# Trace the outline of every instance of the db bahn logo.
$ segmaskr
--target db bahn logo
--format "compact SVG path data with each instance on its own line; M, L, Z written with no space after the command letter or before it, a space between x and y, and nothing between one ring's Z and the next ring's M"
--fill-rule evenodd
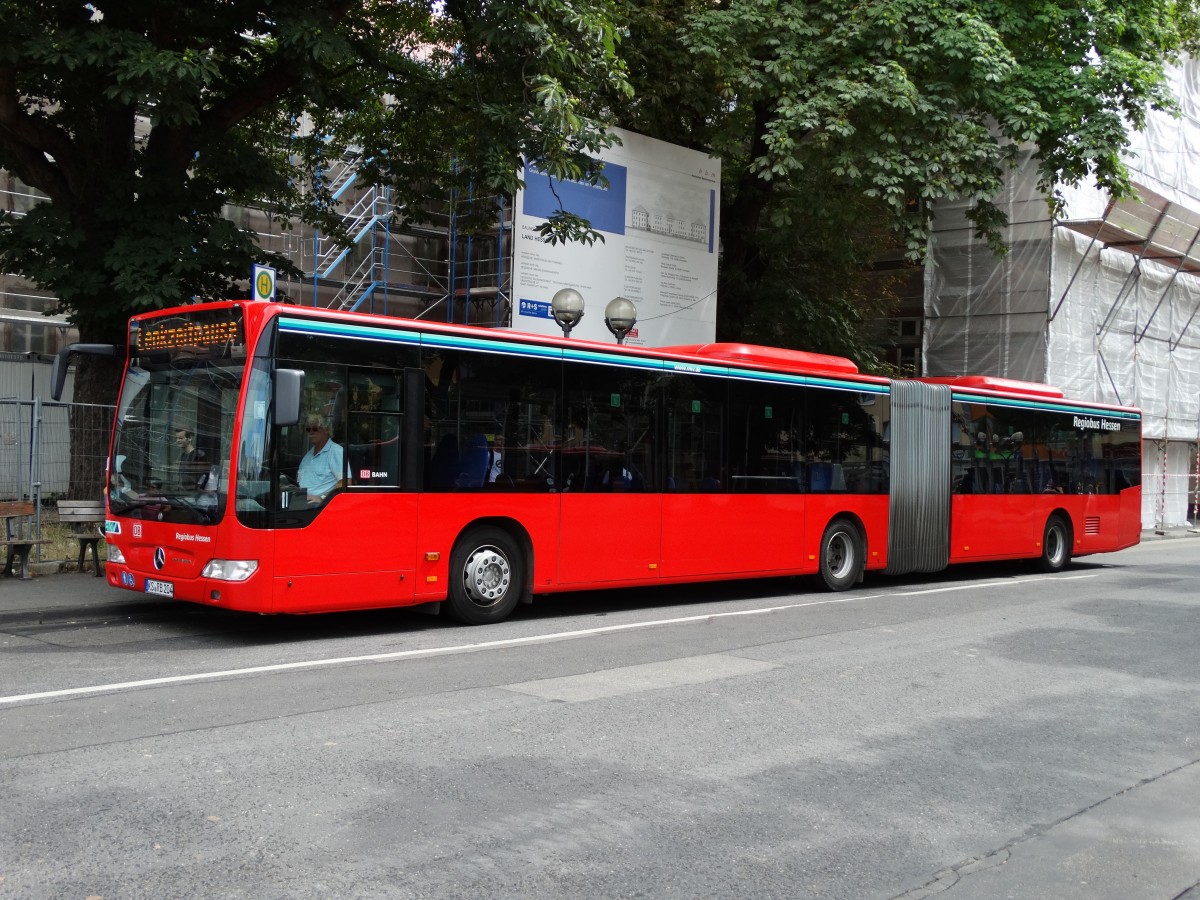
M157 570L163 570L165 563L165 552L164 548L160 547L155 549L153 560L154 565Z

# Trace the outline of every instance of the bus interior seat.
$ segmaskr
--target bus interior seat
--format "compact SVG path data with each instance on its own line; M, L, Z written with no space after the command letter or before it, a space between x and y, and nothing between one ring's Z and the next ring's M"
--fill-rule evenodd
M457 439L453 433L448 433L441 436L430 462L426 482L429 489L434 490L451 490L455 485L455 479L459 469L459 459Z
M473 488L481 487L485 484L490 462L490 457L486 435L481 432L474 432L468 438L467 447L462 456L457 483L459 487Z
M807 468L810 484L810 490L814 492L846 492L846 485L843 470L841 464L825 463L810 463Z

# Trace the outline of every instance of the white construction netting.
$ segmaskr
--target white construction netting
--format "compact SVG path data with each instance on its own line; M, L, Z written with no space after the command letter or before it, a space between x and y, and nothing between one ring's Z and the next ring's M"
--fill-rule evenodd
M926 375L985 374L1054 384L1073 398L1140 407L1144 414L1143 527L1195 525L1200 414L1200 63L1189 61L1171 74L1183 116L1151 115L1147 128L1135 136L1128 164L1144 201L1115 204L1092 185L1068 191L1066 215L1055 221L1036 183L1036 169L1027 153L999 201L1009 215L1009 255L999 259L972 233L962 203L938 205L926 274L924 352Z

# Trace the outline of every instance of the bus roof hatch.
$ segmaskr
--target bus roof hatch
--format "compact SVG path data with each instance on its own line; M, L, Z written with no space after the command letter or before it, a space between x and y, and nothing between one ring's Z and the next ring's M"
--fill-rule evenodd
M954 387L981 390L987 390L1001 393L1031 395L1058 398L1064 398L1063 390L1051 385L990 376L968 375L966 376L938 377L924 377L917 380L929 383L944 384Z
M817 372L825 374L858 374L858 367L850 360L842 357L797 350L739 343L710 343L708 344L667 347L659 348L662 352L682 354L729 361L749 363L772 368L808 373Z

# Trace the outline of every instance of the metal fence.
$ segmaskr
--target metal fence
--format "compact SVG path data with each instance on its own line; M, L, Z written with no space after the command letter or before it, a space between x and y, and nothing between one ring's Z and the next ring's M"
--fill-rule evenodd
M102 495L106 460L114 412L113 406L103 405L0 399L0 500L29 500L35 503L35 537L41 538L42 513L59 499L99 499Z

